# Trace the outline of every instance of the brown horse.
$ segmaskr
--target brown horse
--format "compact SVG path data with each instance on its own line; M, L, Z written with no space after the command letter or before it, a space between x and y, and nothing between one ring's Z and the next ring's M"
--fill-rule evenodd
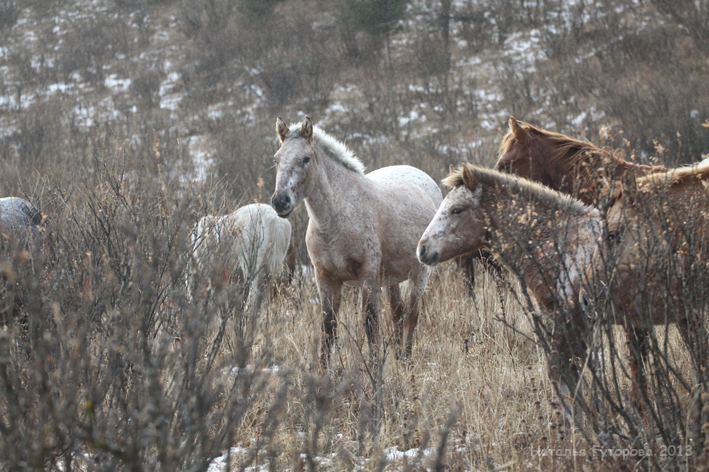
M552 379L561 381L562 373L566 372L565 378L575 383L579 378L579 369L572 359L585 359L587 328L576 298L584 282L584 273L596 248L602 225L598 210L588 207L578 200L533 182L464 163L459 170L453 172L442 183L453 188L444 200L419 242L417 253L422 264L434 265L485 247L490 247L499 260L511 270L531 292L546 315L542 321L553 344L548 351ZM561 392L567 394L571 392L560 382Z
M665 167L642 165L628 162L606 150L599 148L587 141L578 140L561 134L538 128L510 117L509 122L509 131L502 140L495 169L501 172L513 174L538 182L550 188L576 197L588 205L598 205L607 193L610 183L621 180L625 174L639 175L667 171Z
M627 174L643 175L647 173L665 171L665 167L642 165L626 161L603 149L599 148L587 141L578 140L561 134L538 128L510 117L508 133L504 136L499 149L495 170L520 176L576 197L588 205L598 206L604 199L610 182L620 179ZM457 259L458 268L463 271L465 283L471 294L474 281L474 271L473 262L479 259L486 267L494 269L498 282L501 275L500 267L496 264L487 248L480 251Z
M667 305L678 293L653 292L653 288L662 286L668 257L677 259L679 270L690 268L685 265L694 262L706 262L709 217L707 213L709 198L709 163L696 166L689 166L639 178L633 183L622 187L607 215L608 250L603 258L602 246L594 257L594 267L600 275L601 264L612 256L614 267L613 275L624 289L617 293L619 306L640 308L640 299L644 292L652 292L649 310L653 324L663 324ZM636 325L648 320L632 317L631 322ZM681 302L677 308L680 316L683 309ZM672 285L671 291L680 290L679 286Z
M638 338L635 347L641 358L647 359L649 329L654 325L677 323L681 334L689 344L699 331L688 319L688 310L692 311L698 300L706 298L709 287L707 280L707 255L709 232L709 191L709 162L640 177L618 188L613 196L615 200L607 215L607 231L606 244L599 246L587 275L598 283L594 296L583 293L580 304L589 310L593 298L605 303L609 298L622 314L617 321L644 335ZM639 403L644 379L637 371L632 373L635 386L633 393L635 403Z
M622 179L668 171L665 167L636 164L625 160L606 150L600 148L587 141L583 141L517 121L514 117L509 117L509 131L502 140L495 169L501 172L513 174L541 183L555 190L575 196L588 205L604 207L612 206L618 194L614 189L618 188ZM640 379L638 356L642 355L644 342L649 334L640 326L626 325L626 334L630 355L631 377L635 380Z

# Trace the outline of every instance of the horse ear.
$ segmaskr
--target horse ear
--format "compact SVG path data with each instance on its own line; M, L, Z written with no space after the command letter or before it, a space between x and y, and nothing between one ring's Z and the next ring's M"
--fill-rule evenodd
M508 122L510 130L514 135L517 140L522 143L526 141L527 136L526 132L522 129L516 119L511 115Z
M462 172L461 177L462 175L463 184L468 188L473 188L477 182L477 180L475 176L467 165L463 164L462 168Z
M451 163L451 165L449 165L449 174L453 174L455 171L454 167Z
M282 117L277 117L276 124L276 131L281 143L286 139L286 136L289 131L289 129L285 122L280 118Z
M301 137L305 138L309 143L312 140L313 134L313 127L312 122L310 118L306 116L302 124L301 129Z

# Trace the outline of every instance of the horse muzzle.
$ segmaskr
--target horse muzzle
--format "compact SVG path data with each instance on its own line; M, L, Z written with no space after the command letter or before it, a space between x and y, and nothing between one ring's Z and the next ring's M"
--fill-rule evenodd
M431 251L430 247L425 243L418 245L417 254L418 260L422 263L427 265L434 266L438 264L440 259L440 254L436 251Z
M283 218L287 218L293 210L294 206L294 200L288 195L284 193L274 193L271 200L271 207L275 210L279 217Z

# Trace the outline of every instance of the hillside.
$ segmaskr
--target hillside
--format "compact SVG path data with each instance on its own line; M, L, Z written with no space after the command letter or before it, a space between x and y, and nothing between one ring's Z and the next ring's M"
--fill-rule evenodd
M695 470L709 458L706 320L688 334L669 321L649 332L651 362L640 404L632 399L626 340L612 303L588 314L588 358L570 356L568 366L580 372L579 389L559 404L547 372L550 341L557 334L521 284L480 271L471 297L452 264L435 269L428 284L410 361L397 359L389 303L381 303L381 370L372 369L357 289L345 288L340 313L341 330L328 371L318 363L322 323L319 296L303 240L308 217L302 206L291 215L300 267L293 284L274 288L258 317L251 316L241 305L250 284L236 278L229 254L217 254L211 267L197 267L192 252L192 226L205 214L224 215L247 201L268 201L274 189L275 118L296 122L306 117L351 147L369 170L396 163L420 167L439 182L461 160L492 166L509 116L614 149L632 161L673 165L699 161L709 150L709 0L0 0L0 197L12 195L29 199L44 215L41 251L4 238L0 257L0 472L7 470L251 470ZM676 306L707 319L706 265L694 264L685 286L668 276L666 290L685 289ZM658 232L655 242L662 249L667 232ZM519 241L532 243L520 224Z
M19 2L3 1L0 100L1 156L40 168L47 160L87 158L79 145L101 127L130 142L131 152L141 154L151 147L155 130L168 165L173 166L178 154L192 158L195 176L201 176L210 162L213 175L239 183L233 192L240 196L259 177L273 181L266 164L274 148L272 129L276 114L295 122L307 114L328 131L349 141L371 169L393 162L411 162L440 177L450 163L469 160L490 164L509 115L549 129L599 141L599 128L623 137L642 159L655 153L656 145L666 149L664 159L671 163L697 161L709 148L709 132L700 126L709 116L706 88L707 65L706 30L696 32L680 21L682 12L665 13L662 2L606 1L602 2L418 1L408 3L402 17L391 27L389 68L383 34L370 34L342 18L345 3L290 0L271 3L265 11L249 7L249 2L155 0ZM708 15L701 1L674 9L697 8L684 16ZM600 144L621 145L619 140Z

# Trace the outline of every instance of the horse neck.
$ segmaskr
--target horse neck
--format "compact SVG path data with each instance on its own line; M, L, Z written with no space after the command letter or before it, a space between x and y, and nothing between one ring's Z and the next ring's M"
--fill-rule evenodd
M357 194L360 190L364 181L364 176L347 168L343 165L326 155L323 150L317 148L318 156L315 181L310 193L305 200L306 206L311 223L316 226L328 228L332 227L333 222L340 218L347 218L353 205L357 205Z
M580 199L585 205L597 205L601 195L602 188L596 180L596 169L592 170L588 173L584 171L579 172L577 169L572 168L565 176L559 186L554 188L562 192Z
M564 171L566 179L559 191L574 195L588 205L597 205L603 197L607 185L604 181L609 178L613 181L619 181L625 172L639 173L644 171L645 166L630 164L612 155L603 153L599 150L590 149L585 151L581 158L573 162L567 161Z
M569 204L561 199L558 205L539 200L533 196L518 192L507 193L505 189L493 189L492 195L501 195L516 200L516 204L511 205L496 201L487 206L486 212L489 219L494 249L499 252L504 261L515 263L521 261L521 272L527 284L546 308L553 308L553 299L562 296L568 301L576 297L582 281L583 268L588 266L595 249L601 226L600 218L594 214L569 208ZM548 288L549 283L556 283L556 294L551 293ZM530 225L533 219L538 221L533 230ZM558 249L568 248L567 252L562 252ZM558 280L549 279L557 276ZM522 232L529 231L529 235Z

